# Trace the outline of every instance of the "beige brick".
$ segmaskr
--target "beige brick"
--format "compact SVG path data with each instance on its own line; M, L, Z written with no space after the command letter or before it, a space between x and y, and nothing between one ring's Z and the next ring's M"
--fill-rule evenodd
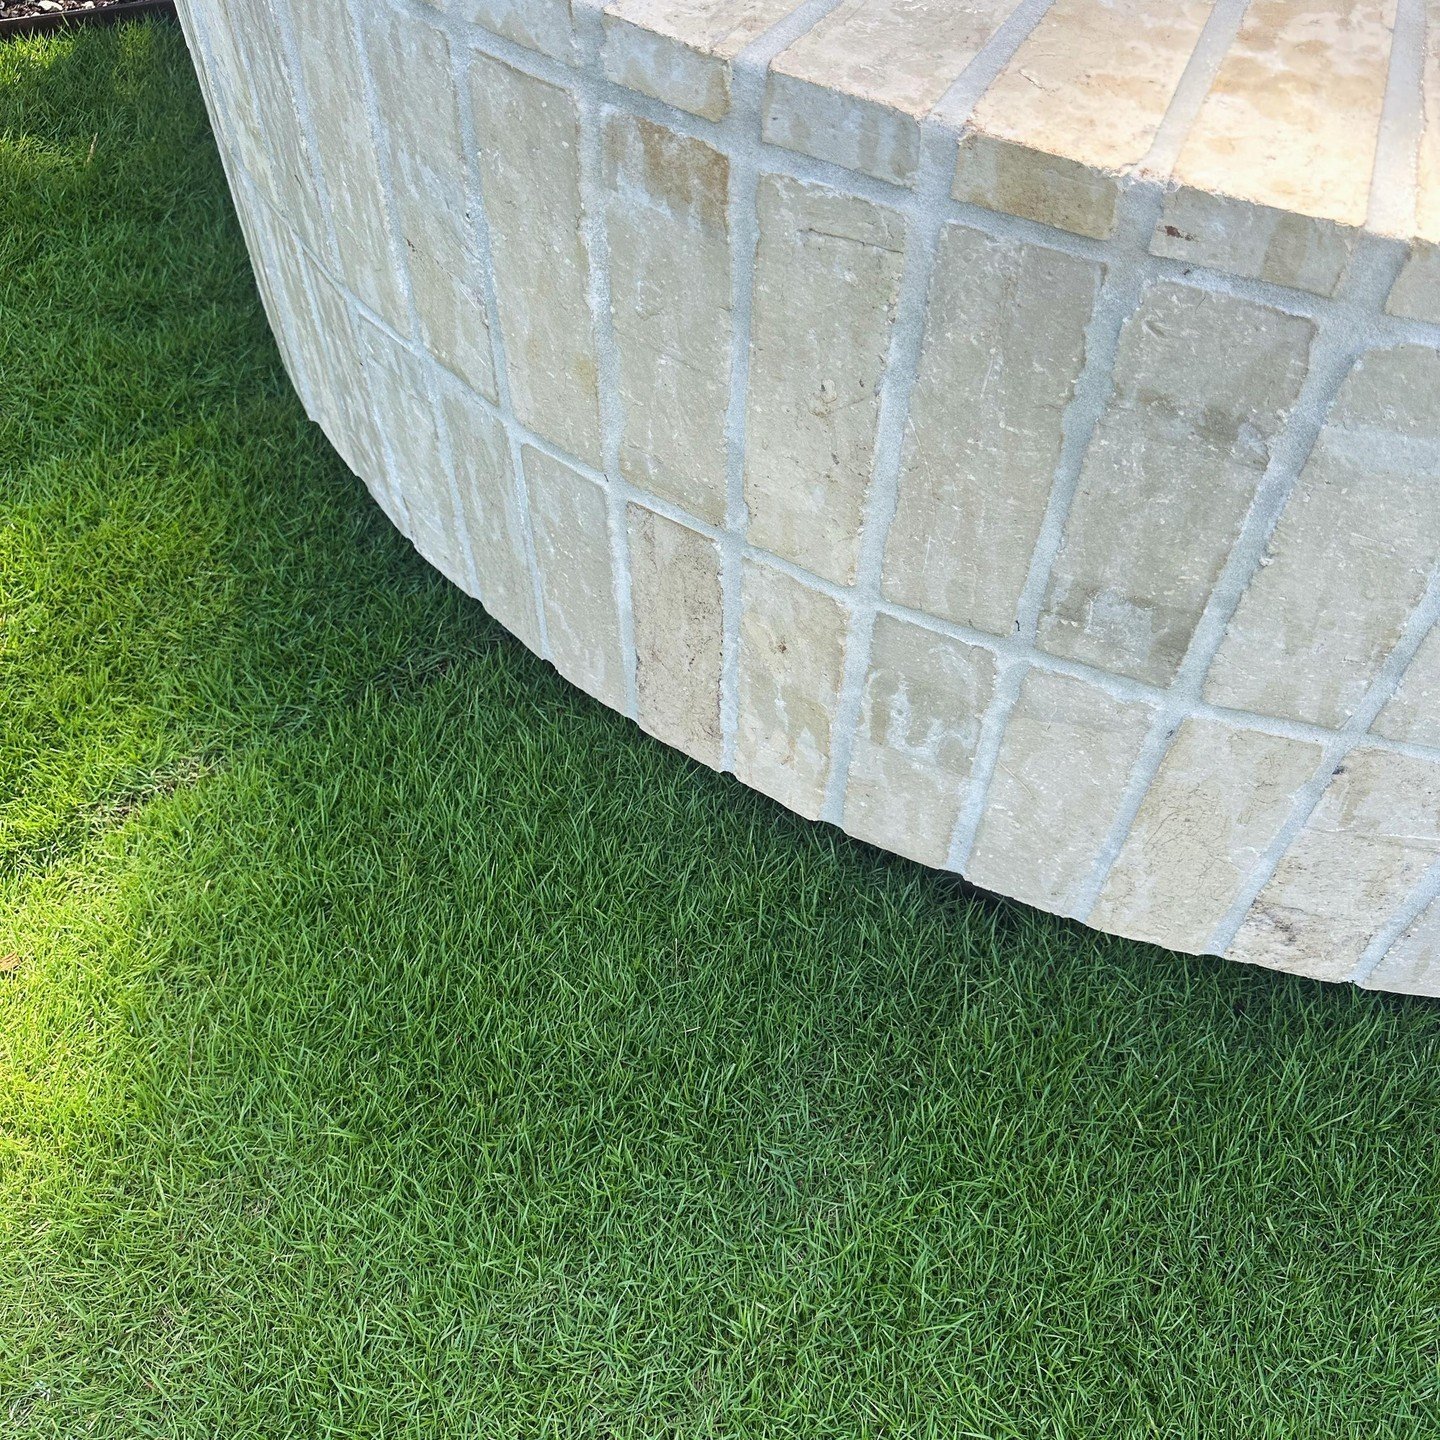
M522 453L551 659L560 674L612 709L625 708L625 684L605 495L601 487L551 457L527 446Z
M1056 0L975 107L961 144L953 192L956 198L1101 239L1113 233L1122 180L1147 154L1212 6L1205 0L1177 0L1158 6L1151 0Z
M1430 630L1407 669L1396 694L1379 714L1372 728L1375 733L1391 739L1440 747L1440 624Z
M1368 988L1433 997L1440 996L1440 899L1430 903L1407 930L1393 945L1364 983Z
M775 59L768 78L764 114L764 139L902 185L912 184L918 167L920 120L930 112L1015 6L1015 0L845 0Z
M1352 751L1249 913L1230 950L1231 958L1326 979L1347 977L1372 938L1440 854L1440 765L1366 747Z
M589 464L600 464L596 353L588 295L588 261L582 236L577 115L574 97L567 91L523 74L500 62L475 55L470 76L499 310L514 412L522 424Z
M904 223L899 213L819 186L768 175L761 183L748 410L745 486L751 541L835 582L848 583L855 574L864 504L872 467L879 402L903 263Z
M455 482L474 559L480 595L488 612L532 650L540 650L534 589L526 559L525 520L518 502L507 437L500 422L472 394L452 383L441 391L441 406L455 461Z
M463 544L448 483L448 469L439 447L436 414L428 394L423 364L373 323L361 319L357 325L358 345L365 392L377 429L388 445L392 462L391 485L403 495L408 521L405 531L418 552L456 584L467 589L469 584Z
M794 9L796 0L618 0L604 8L603 66L608 77L618 84L715 121L729 110L732 60Z
M1041 648L1154 684L1172 680L1268 463L1270 444L1283 426L1306 372L1311 323L1226 295L1166 283L1153 286L1124 327L1115 368L1114 394L1089 446L1039 628Z
M1295 793L1312 777L1324 753L1319 745L1241 729L1214 721L1191 719L1183 723L1153 782L1089 921L1103 929L1191 953L1206 952L1210 935L1238 898L1248 877L1291 813Z
M1387 79L1394 0L1253 0L1178 157L1174 178L1196 189L1296 214L1358 227L1365 221L1381 111Z
M1344 383L1326 425L1271 538L1266 557L1238 607L1207 680L1206 696L1215 703L1337 727L1351 717L1424 592L1440 545L1440 353L1408 346L1365 355Z
M718 768L722 762L720 704L723 622L719 551L713 541L650 510L631 505L628 514L637 677L638 721L645 730L707 765Z
M1423 102L1422 129L1417 169L1417 234L1424 242L1440 242L1440 0L1425 0L1426 41L1423 64ZM1439 304L1431 292L1430 306L1432 313ZM1440 320L1440 315L1430 313L1421 318Z
M225 45L227 63L237 66L229 78L234 85L247 84L259 122L246 136L247 170L260 192L294 228L311 251L322 256L328 249L327 231L316 181L316 166L301 125L295 88L281 38L282 34L270 0L226 0L219 23L209 26L207 34ZM235 45L243 45L244 63L240 63Z
M393 262L380 170L364 104L365 87L361 57L352 31L348 6L335 5L334 0L289 0L294 17L304 88L308 94L319 162L334 220L343 284L396 330L409 331L409 307Z
M995 634L1009 636L1049 497L1063 436L1063 416L1084 361L1085 330L1103 274L1102 266L1052 251L950 225L941 235L919 368L907 425L897 509L887 546L883 586L886 599Z
M974 884L1062 914L1074 914L1121 805L1129 778L1154 715L1149 706L1121 701L1078 679L1031 669L1008 723L965 877Z
M271 330L287 372L301 399L311 393L324 364L319 337L315 332L305 287L302 250L294 230L276 217L267 204L243 192L236 210L251 258L256 285Z
M1328 295L1335 293L1352 253L1356 232L1340 225L1184 187L1167 194L1149 250L1154 254L1218 269L1236 275Z
M476 221L464 207L469 188L448 44L443 34L411 18L366 8L361 26L386 130L384 145L402 244L423 341L439 361L487 398L497 398L488 322L481 287L479 258L474 248Z
M1402 270L1391 290L1386 309L1388 314L1440 324L1440 245L1424 240L1416 240L1411 246Z
M735 770L737 777L809 819L819 818L831 762L832 728L843 668L847 616L843 608L831 598L767 566L747 561L743 571L739 685L739 718Z
M302 263L318 321L322 363L318 374L312 378L320 425L345 462L389 513L395 508L375 418L366 400L365 385L358 344L343 295L329 278L306 257Z
M876 621L846 787L843 826L853 836L934 866L943 866L969 777L983 717L992 695L995 665L989 653L881 613Z
M451 16L464 24L478 26L524 47L566 62L574 61L576 49L570 0L419 0L439 14Z
M1440 324L1440 0L1426 0L1426 46L1424 55L1422 128L1416 173L1417 185L1416 230L1403 268L1388 298L1387 311L1391 314Z
M726 410L730 393L731 285L727 215L728 160L713 148L642 119L612 112L605 125L611 291L622 413L620 467L630 484L673 501L716 525L724 521L726 504Z

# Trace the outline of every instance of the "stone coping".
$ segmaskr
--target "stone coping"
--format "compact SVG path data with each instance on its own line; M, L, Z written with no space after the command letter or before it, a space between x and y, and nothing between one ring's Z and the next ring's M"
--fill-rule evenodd
M180 6L272 325L305 406L418 550L575 683L693 757L859 837L1109 931L1327 978L1440 994L1440 297L1428 232L1440 1L1150 0L622 0L605 8L560 0L210 0Z

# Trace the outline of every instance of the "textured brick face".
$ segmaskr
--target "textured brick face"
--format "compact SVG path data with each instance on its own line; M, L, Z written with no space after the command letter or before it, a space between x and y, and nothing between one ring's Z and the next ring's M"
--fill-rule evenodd
M1076 911L1123 799L1126 784L1145 737L1152 713L1143 705L1122 701L1075 678L1031 671L1009 720L966 875L977 884L1067 915Z
M380 108L388 120L381 141L393 187L397 228L423 340L438 360L488 399L498 398L471 203L470 184L448 45L442 32L379 10L365 10L362 28Z
M729 394L731 327L731 274L727 216L728 160L713 148L637 117L613 114L606 118L605 141L612 299L622 421L619 460L624 477L638 487L671 500L713 524L722 522L726 506L725 425Z
M723 745L720 716L723 622L720 559L716 544L697 532L646 509L632 505L628 517L636 651L638 720L646 730L712 767L720 763Z
M877 620L847 783L843 823L848 833L935 866L944 864L965 794L983 719L993 691L994 659L987 652L882 614Z
M589 260L583 240L579 172L579 121L573 94L497 61L476 56L470 74L484 200L489 220L501 323L508 337L507 356L513 407L519 421L584 460L596 464L600 457L595 338L588 296Z
M1063 439L1064 416L1084 361L1084 337L1101 280L1100 266L1036 246L1006 242L965 227L951 225L941 236L917 381L911 404L895 520L888 537L884 584L887 599L1000 636L1010 633L1049 499Z
M831 762L833 724L843 668L845 616L840 606L822 593L764 565L747 564L743 575L739 689L740 717L736 770L740 778L811 819L819 816Z
M1160 685L1173 678L1269 462L1270 448L1300 394L1312 331L1308 322L1237 299L1172 284L1153 287L1124 327L1114 373L1114 393L1089 448L1041 623L1040 644L1053 653Z
M1053 0L180 0L265 309L300 398L386 513L428 559L575 684L690 756L866 841L1121 934L1334 979L1440 994L1440 0Z
M884 374L903 263L904 223L898 214L818 186L768 178L761 183L745 479L753 542L826 578L845 584L855 578L863 508L873 463L881 381Z

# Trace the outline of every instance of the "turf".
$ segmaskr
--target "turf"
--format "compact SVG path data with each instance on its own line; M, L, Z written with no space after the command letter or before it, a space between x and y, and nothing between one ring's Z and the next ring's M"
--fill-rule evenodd
M950 1437L1435 1435L1440 1323L1440 1010L1097 937L845 840L673 755L574 692L416 558L301 414L267 335L184 50L173 28L137 26L0 46L0 750L0 1435L9 1436Z

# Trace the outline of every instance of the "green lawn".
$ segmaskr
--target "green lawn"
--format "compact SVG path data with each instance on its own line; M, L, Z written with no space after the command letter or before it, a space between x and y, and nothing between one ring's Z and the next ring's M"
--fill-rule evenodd
M0 48L0 1436L840 1437L1435 1436L1440 1420L1440 1009L1109 941L853 843L690 764L574 692L414 556L299 410L267 334L178 31L136 27Z

